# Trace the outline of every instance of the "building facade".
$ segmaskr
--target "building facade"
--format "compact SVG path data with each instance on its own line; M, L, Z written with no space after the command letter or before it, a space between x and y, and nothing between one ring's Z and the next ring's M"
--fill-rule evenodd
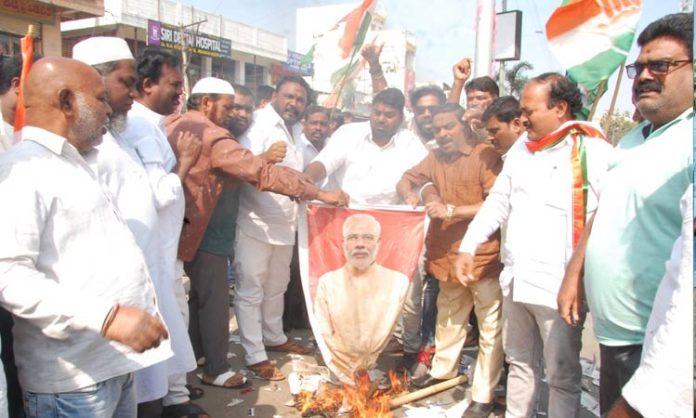
M96 35L121 37L127 41L136 55L149 44L181 50L182 29L186 33L188 82L192 86L198 79L208 76L220 77L234 83L246 85L252 88L271 82L271 69L274 64L283 64L287 58L287 39L283 36L258 28L230 20L221 15L207 12L170 0L105 0L104 5L105 12L103 17L85 19L63 23L64 55L69 56L74 44L87 37Z
M104 0L0 0L0 54L11 55L18 55L20 51L20 39L27 34L29 25L33 25L36 29L34 50L38 54L60 56L62 52L61 23L77 19L99 16L104 14Z

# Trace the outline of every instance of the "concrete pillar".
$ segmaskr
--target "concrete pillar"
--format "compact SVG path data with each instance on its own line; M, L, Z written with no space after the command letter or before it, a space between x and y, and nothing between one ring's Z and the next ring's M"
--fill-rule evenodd
M244 85L245 83L245 63L242 61L238 60L234 60L235 69L234 70L234 79L236 84Z
M201 58L201 77L211 77L212 75L212 58L210 57L204 56L202 57Z
M475 56L474 65L474 77L488 76L491 75L491 66L493 55L492 45L493 43L493 32L495 20L495 0L478 0L476 29L477 27L476 36Z
M43 53L44 56L62 56L62 38L60 26L60 12L55 12L53 21L44 23L41 24L41 38Z

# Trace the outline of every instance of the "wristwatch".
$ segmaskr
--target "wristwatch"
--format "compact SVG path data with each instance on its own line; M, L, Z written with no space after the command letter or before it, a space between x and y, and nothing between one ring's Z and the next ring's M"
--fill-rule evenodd
M450 204L447 204L446 207L447 209L445 217L445 220L451 220L453 216L455 208L455 206Z

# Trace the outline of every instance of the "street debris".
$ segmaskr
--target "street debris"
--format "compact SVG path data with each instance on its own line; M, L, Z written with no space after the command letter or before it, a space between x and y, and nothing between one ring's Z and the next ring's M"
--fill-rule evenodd
M226 405L229 407L233 407L242 403L243 403L243 400L238 398L233 398L231 402Z

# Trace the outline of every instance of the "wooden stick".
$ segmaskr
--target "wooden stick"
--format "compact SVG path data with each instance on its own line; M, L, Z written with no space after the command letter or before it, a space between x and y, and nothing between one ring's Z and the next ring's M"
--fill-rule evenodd
M596 109L601 98L601 94L597 94L593 103L588 117L588 121L591 121L596 111ZM607 81L608 80L602 80L596 91L600 91L606 87Z
M612 98L609 109L608 108L607 120L606 124L607 130L610 128L614 110L617 99L618 94L625 66L625 63L622 63L619 69L619 73L617 75L617 79ZM607 136L610 132L606 132Z
M428 387L395 398L390 400L390 408L395 409L401 406L427 397L444 391L458 385L466 383L468 379L466 375L461 375L456 377Z

